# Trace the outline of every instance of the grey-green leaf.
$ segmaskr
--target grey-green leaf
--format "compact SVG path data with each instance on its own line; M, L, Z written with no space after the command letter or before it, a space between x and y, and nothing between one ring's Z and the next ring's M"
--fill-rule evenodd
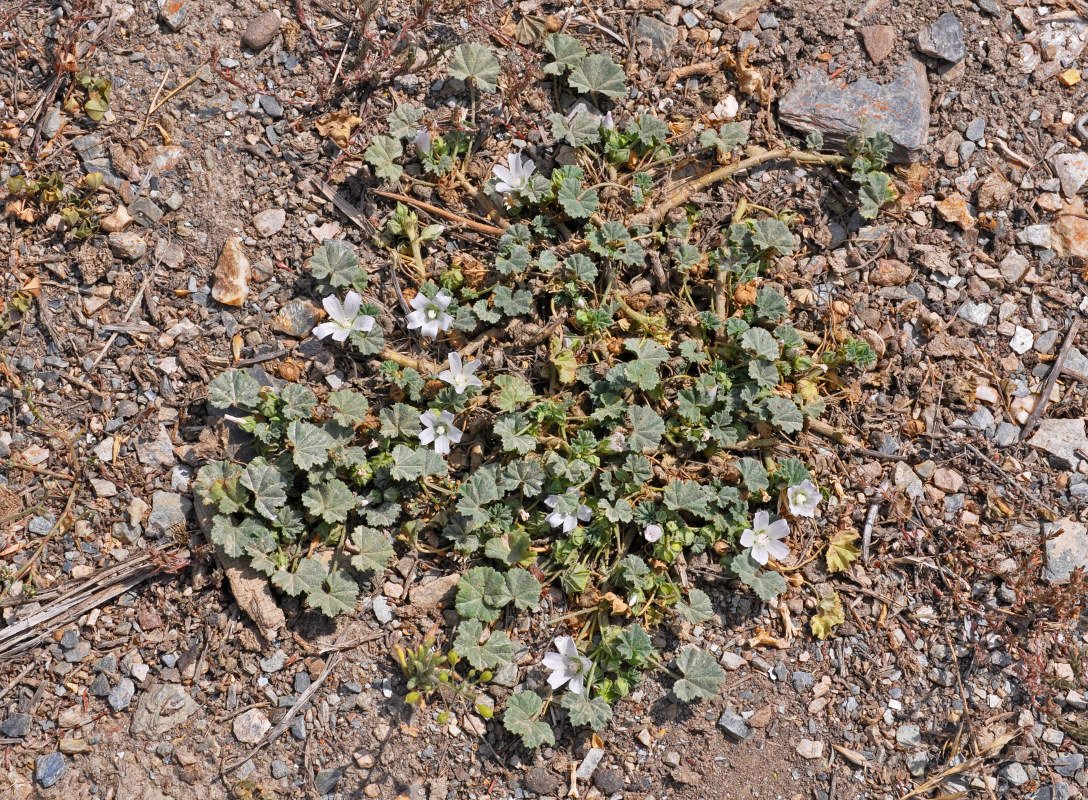
M592 94L601 94L613 98L623 97L626 92L624 73L621 67L614 62L607 56L595 54L582 59L569 75L568 82L575 90Z
M354 555L351 560L351 565L361 572L371 572L379 574L384 571L388 564L395 556L395 551L383 532L370 528L360 527L353 531L351 541L359 552Z
M327 574L327 567L317 558L304 558L299 561L296 571L292 572L285 569L279 570L272 575L272 583L278 588L293 597L302 594L308 594L319 589Z
M253 500L255 509L264 517L274 522L277 518L277 509L285 504L287 499L286 490L286 481L277 469L271 465L263 458L257 458L247 465L240 479L241 484L253 492Z
M300 469L307 470L325 463L328 459L328 450L335 444L333 439L322 429L311 423L295 420L288 425L287 433L288 439L293 446L293 461Z
M448 68L448 74L455 79L466 81L473 80L478 88L488 92L497 91L500 69L499 62L489 48L482 44L476 43L467 43L460 45L456 48Z
M612 711L606 700L600 697L589 698L585 693L581 694L568 692L562 696L561 705L568 711L572 725L578 726L588 726L595 731L599 731L603 729L612 717Z
M565 72L572 69L586 56L587 52L583 45L576 39L568 34L560 33L553 33L545 37L544 44L545 50L555 59L545 64L542 69L545 74L554 75L561 75Z
M260 402L260 384L248 374L240 370L232 369L220 374L208 386L208 403L217 408L224 409L234 406L248 410L255 408Z
M330 240L316 250L308 262L312 275L320 280L327 280L332 287L337 288L354 285L363 271L360 267L358 258L349 244L339 240Z
M628 445L632 451L637 452L657 447L665 431L665 424L659 415L649 407L639 405L630 407L627 414L630 430L628 436Z
M312 591L307 594L307 604L330 617L334 617L340 614L353 612L359 589L357 585L344 571L334 571L329 574L323 587Z
M520 610L535 610L538 606L542 587L539 581L529 572L523 569L512 569L506 573L505 579L509 595L516 608Z
M481 643L485 632L482 623L472 618L460 622L454 644L454 648L458 655L466 658L475 669L480 670L501 668L513 663L516 653L515 644L504 631L494 631Z
M311 487L302 495L302 502L310 513L321 518L329 523L344 522L359 500L346 484L335 478Z
M547 723L534 720L543 708L543 699L533 691L524 691L513 695L508 700L504 714L503 723L506 730L520 737L524 746L530 749L534 749L545 743L555 745L554 733Z
M681 701L689 702L699 699L711 699L717 696L718 691L725 678L725 672L710 653L695 647L686 647L676 660L676 665L684 677L675 683L674 692Z
M376 136L364 153L364 159L374 167L376 176L391 181L397 181L403 172L403 167L393 162L403 155L403 149L399 139L389 136Z

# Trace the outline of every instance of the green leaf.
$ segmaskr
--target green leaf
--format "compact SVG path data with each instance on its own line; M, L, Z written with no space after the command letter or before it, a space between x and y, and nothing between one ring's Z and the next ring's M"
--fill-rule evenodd
M497 91L500 68L498 60L485 45L477 43L467 43L460 45L456 48L448 68L448 74L453 78L464 81L473 81L479 89L489 92Z
M885 172L871 172L866 175L866 180L859 190L859 212L865 219L872 219L877 216L881 207L895 199L897 195L890 178Z
M759 564L751 557L750 552L746 551L730 559L730 567L742 582L754 590L759 598L765 602L771 602L787 591L787 585L783 575L773 570L761 570Z
M375 168L375 175L379 178L386 179L392 182L397 181L403 172L403 168L395 163L395 159L403 156L403 150L400 140L389 136L376 136L364 153L364 159Z
M647 362L655 366L662 366L669 360L669 354L666 348L660 344L652 340L644 340L638 341L629 339L625 341L625 348L636 356L638 360Z
M544 48L551 55L553 60L546 63L541 70L546 74L553 75L560 75L574 68L587 55L587 51L581 43L574 37L564 33L552 33L545 37Z
M789 310L784 296L777 291L767 287L760 287L757 291L755 308L757 315L772 322L776 322L788 316Z
M560 187L557 194L557 200L568 217L572 219L588 219L599 208L599 198L596 190L591 188L582 189L580 184L572 181L563 183Z
M458 512L468 520L472 528L485 524L489 518L486 508L488 504L500 498L499 490L494 475L490 469L483 469L475 472L463 483L459 491L460 497L456 507Z
M293 461L300 469L307 470L325 463L328 459L328 450L335 445L334 440L322 429L310 423L296 420L289 423L287 430L287 437L293 448Z
M688 594L688 603L679 602L675 608L679 614L692 625L696 625L714 617L715 613L710 597L704 592L698 589L691 589Z
M360 393L349 389L345 389L332 392L329 396L329 403L335 411L333 419L343 425L357 425L365 421L369 407L366 397Z
M524 415L519 413L498 416L493 428L494 433L500 437L503 450L507 452L514 452L520 455L524 455L534 450L536 446L536 441L532 434L526 430L528 426L528 421Z
M390 468L390 476L393 480L404 481L409 481L433 475L447 475L448 467L443 458L432 449L426 447L414 448L399 444L392 451L393 464Z
M568 83L574 90L592 94L601 94L613 98L625 96L626 88L623 70L607 56L595 54L582 59L573 69L568 77Z
M538 606L542 587L539 581L529 572L523 569L512 569L507 572L505 577L508 593L515 607L520 610L535 610Z
M627 127L627 132L636 136L638 141L643 147L648 148L663 145L669 137L671 132L666 123L651 114L641 114L636 124L632 123Z
M691 702L698 699L712 699L716 697L719 689L725 678L725 672L710 653L695 647L686 647L676 660L676 666L685 677L675 683L673 691L682 702Z
M229 516L217 515L214 520L210 534L212 542L222 548L225 554L232 558L240 558L246 555L248 548L258 545L258 530L263 527L252 517L247 517L240 523L236 525Z
M381 424L380 435L387 438L403 437L408 438L417 437L422 430L419 418L420 414L417 410L403 403L397 403L392 406L382 409L379 414Z
M490 567L475 567L465 572L458 584L458 590L455 603L459 615L464 618L477 619L483 622L490 622L497 619L503 606L510 600L506 582L502 574Z
M514 643L504 631L492 631L484 642L480 644L485 632L482 623L474 619L467 619L459 624L453 646L458 655L467 659L473 668L478 670L499 669L513 663L516 655L516 649Z
M206 502L215 506L221 514L232 514L240 511L248 505L251 496L239 482L243 472L243 468L231 462L223 461L215 461L205 465L197 473L197 490Z
M605 727L612 717L612 711L606 700L601 697L588 697L585 693L581 694L567 692L562 696L561 704L569 713L571 723L576 726L588 726L595 731L600 731Z
M324 587L312 591L307 594L307 604L329 617L334 617L340 614L353 612L358 594L358 586L344 571L334 571L328 575Z
M254 410L260 404L260 384L248 374L240 370L233 369L222 373L208 384L208 402L213 406L220 409L224 409L234 406L247 410Z
M580 253L569 255L563 262L564 268L577 280L586 283L593 283L596 279L598 275L598 270L596 264L588 257Z
M513 411L522 404L529 401L534 395L532 388L528 382L514 375L500 375L493 380L493 384L499 387L500 391L491 397L499 411L508 412Z
M761 251L773 250L782 255L787 255L793 252L795 244L794 237L787 226L778 219L772 217L753 221L752 242L756 249Z
M761 328L751 328L741 336L740 343L744 349L756 356L764 358L772 362L779 358L779 343L774 338L771 333Z
M774 363L763 358L757 358L750 361L748 365L748 374L758 385L761 389L772 389L778 384L780 377L778 370Z
M600 139L600 119L588 112L576 113L571 119L560 113L551 113L547 118L551 124L550 133L556 140L565 142L574 148L578 148L597 143Z
M735 466L741 474L741 481L749 492L756 493L769 488L769 477L767 471L759 461L749 457L745 457L737 460Z
M386 535L376 529L364 527L358 527L353 532L351 538L352 544L359 550L351 559L351 565L361 572L382 573L396 554Z
M508 286L499 285L495 287L492 295L494 306L504 313L507 317L515 317L530 314L532 310L532 294L529 290L519 289L514 293Z
M544 722L534 720L543 710L543 699L533 691L523 691L513 695L508 699L503 717L503 723L506 730L520 737L524 746L530 749L534 749L545 743L552 745L556 744L554 734L550 726Z
M772 396L765 399L762 403L762 407L769 422L784 433L795 433L802 430L804 423L802 412L792 400L776 396Z
M656 448L665 432L665 425L660 416L652 409L646 406L637 405L629 407L627 417L630 429L628 435L628 445L631 450L637 453L649 449Z
M344 482L334 478L318 485L312 486L303 494L302 499L303 504L312 515L319 517L331 524L346 521L348 514L356 507L358 500L355 495Z
M302 558L294 572L283 569L279 570L272 575L271 582L278 588L290 596L294 597L300 594L307 594L319 590L327 575L327 569L323 562L315 558Z
M332 287L337 288L351 286L366 272L360 268L358 257L350 245L340 240L331 240L317 248L308 262L312 275L319 280L327 280Z
M254 507L261 515L272 521L277 519L277 509L285 504L287 499L286 491L287 482L277 469L262 458L255 458L245 469L239 481L253 493Z
M662 494L662 500L666 508L673 511L682 511L701 516L708 516L710 511L707 505L707 494L702 486L695 481L679 480L674 480L667 485Z
M281 392L280 397L284 404L281 413L286 419L298 419L310 416L317 403L314 393L306 387L296 383L288 383Z
M638 388L643 391L651 391L657 387L660 383L660 377L657 369L653 364L639 360L627 363L625 368L626 378Z
M809 471L803 462L798 459L792 458L782 458L774 472L774 478L779 481L786 487L798 485L811 477Z
M415 137L419 122L423 115L423 110L410 104L401 104L387 118L390 134L398 139L410 140Z
M652 641L641 625L635 623L624 628L616 639L616 650L628 665L638 667L647 663L653 653Z

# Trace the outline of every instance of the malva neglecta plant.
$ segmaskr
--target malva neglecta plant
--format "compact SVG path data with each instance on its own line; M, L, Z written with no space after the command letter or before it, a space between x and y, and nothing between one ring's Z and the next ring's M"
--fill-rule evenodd
M550 621L557 635L542 661L548 690L517 690L501 709L504 726L531 748L555 739L543 711L556 701L573 724L599 730L609 721L612 705L655 668L672 676L674 696L686 702L715 697L724 676L713 655L690 645L668 659L652 636L666 623L702 624L716 616L709 594L681 579L686 560L701 554L719 562L765 602L774 604L802 575L781 571L801 526L818 515L822 496L805 464L778 449L824 409L824 388L841 386L843 372L875 361L869 346L843 335L837 348L821 349L791 325L788 299L762 277L778 257L794 252L793 217L742 204L711 248L697 206L669 197L660 217L645 217L648 200L662 190L654 163L674 156L669 125L646 113L622 123L600 105L624 94L623 71L606 56L592 55L565 33L544 40L557 108L563 93L581 98L572 111L549 116L554 144L572 147L576 162L545 169L549 151L505 153L484 187L508 221L483 269L439 268L427 250L443 238L443 225L424 225L409 207L399 204L375 243L401 272L403 317L384 319L353 248L340 241L325 242L308 261L329 318L313 330L355 355L382 360L365 394L346 387L323 396L291 382L276 392L241 371L227 371L210 384L207 399L252 436L255 456L249 463L214 462L199 471L198 489L216 511L212 542L269 576L275 588L330 616L352 611L364 576L375 580L399 551L438 552L460 565L455 605L460 621L444 648L431 639L397 654L414 702L495 714L477 691L501 669L524 663L525 647L512 636L518 616L537 610L546 587L569 598L572 611ZM402 105L389 118L389 134L375 137L364 156L380 180L410 181L403 164L415 158L425 176L462 186L473 140L425 121L427 111ZM876 177L890 142L879 134L864 133L851 156L819 156L819 142L789 158L855 166L855 178L876 207L891 198L890 182ZM477 359L464 342L501 323L533 323L545 333L525 351L543 359ZM493 92L502 76L497 59L481 45L460 45L449 70L471 88L474 117L478 91ZM667 313L656 314L624 288L653 264L666 273ZM727 163L748 139L743 125L729 123L699 136L700 149ZM854 532L835 533L825 554L830 571L844 570L858 557ZM811 631L823 639L844 618L841 602L833 593L819 600ZM384 340L397 327L443 356L440 364L406 355Z

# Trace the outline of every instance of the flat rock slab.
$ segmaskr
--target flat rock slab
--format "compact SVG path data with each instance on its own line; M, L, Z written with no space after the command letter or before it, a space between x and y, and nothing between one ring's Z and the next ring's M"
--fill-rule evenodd
M779 104L779 118L782 123L805 133L821 133L828 146L844 149L848 138L858 131L861 118L869 120L875 129L887 133L892 139L894 146L889 160L902 163L916 160L921 156L927 140L930 115L930 92L924 64L913 58L899 70L897 79L882 86L863 76L851 84L831 79L823 67L802 68L800 77Z
M1082 458L1076 454L1078 449L1088 451L1088 437L1086 437L1086 421L1082 418L1072 418L1068 419L1045 419L1041 421L1035 434L1027 443L1032 446L1046 451L1066 461L1071 467L1075 467Z
M1044 534L1048 537L1046 544L1046 563L1043 575L1046 580L1054 584L1066 584L1075 569L1088 567L1088 527L1070 518L1065 518L1054 523L1050 523L1044 526ZM1048 538L1059 531L1062 531L1052 538Z
M199 706L191 697L185 687L179 684L164 683L155 685L142 695L133 716L131 724L131 733L135 736L157 737L184 723L198 710Z
M953 64L961 61L965 58L967 53L962 26L957 17L951 12L945 12L936 21L919 32L916 42L919 50L925 54Z

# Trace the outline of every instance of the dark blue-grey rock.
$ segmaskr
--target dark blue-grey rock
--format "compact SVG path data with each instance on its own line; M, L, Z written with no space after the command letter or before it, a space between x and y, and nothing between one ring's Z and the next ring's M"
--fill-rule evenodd
M289 772L289 767L285 762L278 760L272 760L270 767L270 772L272 777L277 780L286 777Z
M323 796L331 793L344 775L344 769L329 769L321 771L315 776L314 782L318 795Z
M894 81L881 85L863 76L852 83L830 79L825 66L803 67L797 80L779 103L779 120L788 126L807 134L817 132L822 135L826 146L844 149L849 138L858 131L861 119L869 120L875 130L886 132L894 142L889 161L901 162L915 161L922 155L927 141L930 116L930 92L925 67L919 60L912 58L899 71Z
M160 490L153 493L152 510L147 521L147 529L150 534L157 537L166 536L172 536L183 533L186 529L188 516L193 504L177 492L166 492Z
M23 738L29 733L32 721L31 715L24 713L15 713L8 717L0 726L0 733L6 737L19 738Z
M1078 771L1083 768L1085 757L1079 753L1065 753L1056 759L1052 765L1055 771L1060 775L1064 777L1072 777Z
M92 682L88 688L88 692L93 696L98 697L105 697L109 695L111 691L111 687L108 679L105 674L99 673Z
M135 686L132 680L124 677L110 693L108 697L108 701L111 707L116 711L121 711L125 709L130 705L135 693Z
M953 64L963 60L967 53L962 25L953 12L945 12L932 24L922 29L916 39L916 45L921 53Z
M67 765L64 755L59 752L54 752L37 758L35 764L35 778L43 788L49 788L56 784L65 773Z

